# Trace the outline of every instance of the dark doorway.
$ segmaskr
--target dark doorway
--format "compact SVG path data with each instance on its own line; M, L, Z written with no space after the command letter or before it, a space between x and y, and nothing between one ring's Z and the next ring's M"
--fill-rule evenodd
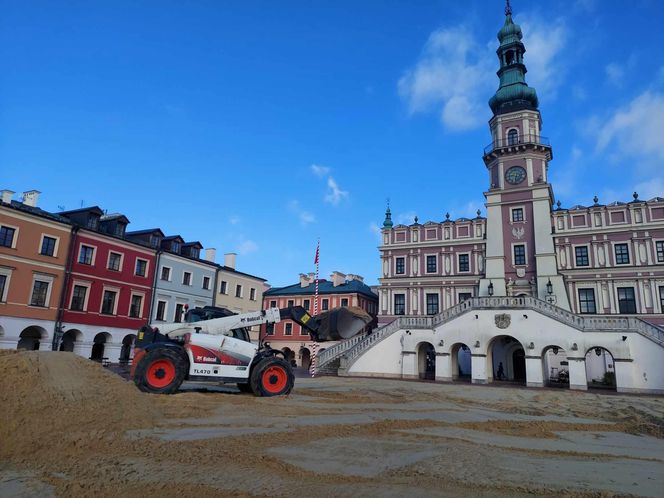
M523 349L519 348L513 352L512 359L513 359L514 379L516 381L526 381L526 374L525 353Z

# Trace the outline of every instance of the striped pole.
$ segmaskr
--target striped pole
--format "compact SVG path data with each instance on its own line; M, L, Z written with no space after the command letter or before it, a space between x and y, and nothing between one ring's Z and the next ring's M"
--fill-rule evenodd
M314 316L318 314L318 302L319 280L319 258L320 240L318 239L314 262L316 266L315 275L315 286L314 307L313 311ZM312 357L310 365L310 372L312 378L316 375L317 363L318 342L313 342L312 347Z

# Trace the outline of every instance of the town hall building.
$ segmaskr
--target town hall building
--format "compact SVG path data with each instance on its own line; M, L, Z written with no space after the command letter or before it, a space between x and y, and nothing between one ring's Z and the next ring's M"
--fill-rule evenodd
M494 115L489 122L492 143L484 149L483 161L489 175L485 195L486 217L450 219L405 225L394 225L388 207L381 234L378 330L369 336L349 341L321 353L320 365L339 364L339 374L432 379L441 381L468 380L476 384L503 380L535 387L550 385L583 389L594 387L621 391L664 392L664 202L664 198L642 199L635 192L631 201L601 204L596 196L590 206L561 207L549 182L549 164L553 157L553 147L542 134L537 90L527 85L521 27L514 23L508 2L505 23L498 33L499 87L488 103Z

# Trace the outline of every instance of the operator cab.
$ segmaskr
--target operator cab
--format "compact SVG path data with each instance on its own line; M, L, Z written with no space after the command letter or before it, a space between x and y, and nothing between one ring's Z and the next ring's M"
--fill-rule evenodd
M192 323L235 315L238 314L225 308L210 306L205 306L201 308L199 307L187 311L185 315L185 322ZM247 342L251 342L248 328L238 328L228 331L224 335L238 339Z

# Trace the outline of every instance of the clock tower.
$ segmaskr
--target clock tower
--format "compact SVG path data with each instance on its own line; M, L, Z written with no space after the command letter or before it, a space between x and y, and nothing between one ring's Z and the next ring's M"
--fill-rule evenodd
M485 148L483 158L489 174L489 189L485 193L487 213L486 273L480 284L480 295L509 296L527 295L537 297L568 310L569 304L562 277L558 275L552 234L551 213L554 195L548 180L548 164L552 157L552 150L547 139L540 135L541 121L536 90L526 85L525 76L527 71L523 58L526 50L522 40L522 29L513 22L511 8L508 0L505 11L505 21L497 36L500 43L497 52L499 63L499 88L489 101L493 116L489 123L493 143Z

